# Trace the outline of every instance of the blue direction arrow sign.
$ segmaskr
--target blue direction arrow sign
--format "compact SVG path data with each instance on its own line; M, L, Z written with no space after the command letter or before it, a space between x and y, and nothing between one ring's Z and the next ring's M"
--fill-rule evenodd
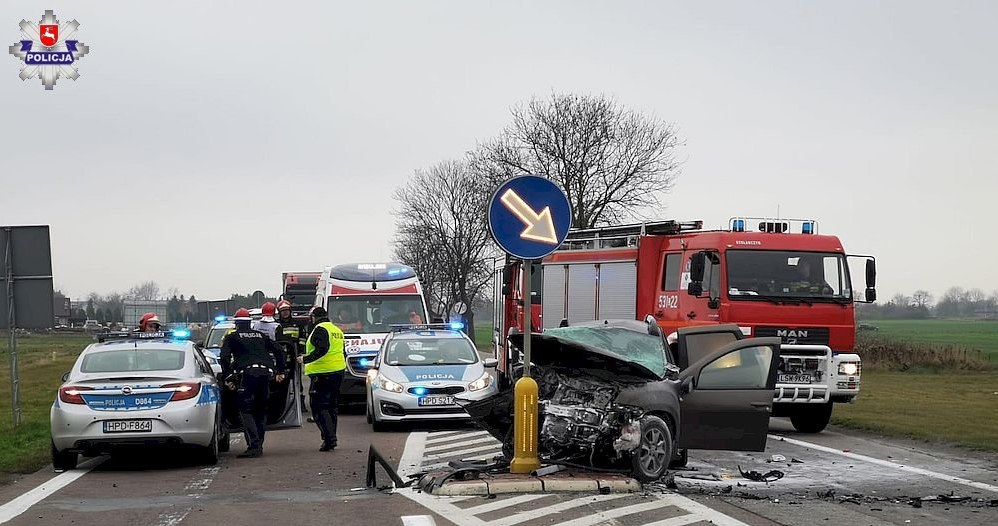
M489 205L489 229L494 239L501 248L512 256L524 259L539 259L556 250L566 238L571 225L572 215L570 204L562 190L551 180L537 176L527 175L511 179L502 184L493 196Z

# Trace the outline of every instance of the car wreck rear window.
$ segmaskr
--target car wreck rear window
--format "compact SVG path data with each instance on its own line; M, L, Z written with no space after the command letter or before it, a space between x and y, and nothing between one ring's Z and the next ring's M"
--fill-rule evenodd
M636 363L646 368L660 376L665 376L667 360L662 339L658 336L618 327L599 327L581 326L573 327L569 326L544 330L546 335L553 336L603 350L623 360Z

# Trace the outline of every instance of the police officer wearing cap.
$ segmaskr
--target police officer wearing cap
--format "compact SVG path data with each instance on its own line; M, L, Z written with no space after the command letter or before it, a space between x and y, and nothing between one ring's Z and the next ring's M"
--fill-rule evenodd
M271 377L278 383L283 382L286 368L284 354L279 345L261 332L251 329L251 317L248 309L242 308L236 311L234 318L236 329L224 337L220 357L222 368L222 376L229 388L237 389L239 411L247 443L247 450L237 457L244 458L254 458L262 455Z
M304 364L304 373L310 377L309 401L313 418L320 432L322 439L321 451L332 451L337 445L337 411L338 397L346 364L344 353L344 336L342 331L329 321L326 310L321 307L314 307L310 313L313 329L306 343L305 355L298 357L298 362Z

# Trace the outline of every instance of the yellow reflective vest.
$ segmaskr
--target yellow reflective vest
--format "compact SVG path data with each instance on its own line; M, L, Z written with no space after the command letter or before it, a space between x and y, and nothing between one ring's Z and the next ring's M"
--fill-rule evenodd
M327 321L317 324L316 328L321 327L325 330L329 338L329 349L327 353L314 362L305 363L304 367L304 371L306 375L318 374L336 372L345 370L346 366L344 351L344 336L342 331L330 322ZM310 335L306 342L305 358L317 351L312 341L312 335Z

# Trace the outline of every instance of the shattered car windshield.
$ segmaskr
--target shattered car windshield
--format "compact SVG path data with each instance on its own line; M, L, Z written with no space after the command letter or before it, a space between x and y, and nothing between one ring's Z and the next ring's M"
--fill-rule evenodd
M665 376L666 372L667 359L662 339L658 336L625 328L608 326L570 326L545 330L544 334L571 341L603 350L623 360L636 363L661 376Z

